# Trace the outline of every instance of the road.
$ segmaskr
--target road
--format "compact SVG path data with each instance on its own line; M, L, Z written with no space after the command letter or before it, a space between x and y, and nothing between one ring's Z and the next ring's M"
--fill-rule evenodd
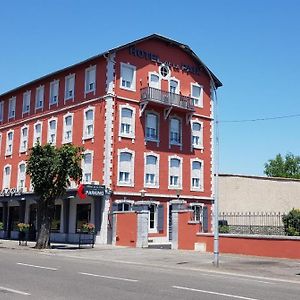
M265 279L259 276L240 276L236 274L212 272L190 268L177 268L165 265L134 264L128 261L111 260L107 261L71 256L63 256L37 251L24 251L16 249L0 249L0 299L70 299L74 300L81 299L164 299L180 300L185 299L242 299L246 300L279 299L300 299L300 281L286 280L266 277Z

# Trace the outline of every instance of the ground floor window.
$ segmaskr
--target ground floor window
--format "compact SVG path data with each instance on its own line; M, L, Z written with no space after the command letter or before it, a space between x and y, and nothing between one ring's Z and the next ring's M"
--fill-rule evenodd
M196 222L202 222L202 218L203 212L202 206L198 205L192 205L191 208L193 211L192 220Z
M157 205L153 204L149 205L149 229L152 230L156 230L157 228Z
M88 223L90 223L91 219L91 204L77 204L76 211L76 232L79 232L81 229L83 224Z
M126 202L120 202L122 203L118 203L117 210L120 211L130 211L131 209L131 204Z
M13 206L9 208L9 216L10 222L9 226L11 230L16 231L18 231L18 223L20 223L19 212L20 214L20 207L18 206Z
M61 205L55 205L54 208L54 212L52 221L51 226L51 231L54 232L60 232L61 220Z

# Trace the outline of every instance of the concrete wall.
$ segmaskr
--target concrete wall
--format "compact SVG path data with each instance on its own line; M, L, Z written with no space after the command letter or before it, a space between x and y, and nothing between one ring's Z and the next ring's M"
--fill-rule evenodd
M220 174L219 178L219 212L288 212L293 208L300 208L300 180L294 180L279 178L251 176L245 176Z

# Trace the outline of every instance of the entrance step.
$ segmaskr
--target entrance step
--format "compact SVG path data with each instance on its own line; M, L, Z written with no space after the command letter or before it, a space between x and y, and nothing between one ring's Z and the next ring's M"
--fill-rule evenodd
M162 243L164 244L160 243L159 244L157 243L148 243L148 248L155 249L170 249L172 248L172 244L170 243Z

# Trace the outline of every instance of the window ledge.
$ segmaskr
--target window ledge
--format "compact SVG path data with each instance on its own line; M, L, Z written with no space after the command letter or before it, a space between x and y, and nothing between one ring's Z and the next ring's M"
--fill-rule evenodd
M120 85L120 89L121 89L129 91L136 92L136 89L134 88L129 88L121 86Z

